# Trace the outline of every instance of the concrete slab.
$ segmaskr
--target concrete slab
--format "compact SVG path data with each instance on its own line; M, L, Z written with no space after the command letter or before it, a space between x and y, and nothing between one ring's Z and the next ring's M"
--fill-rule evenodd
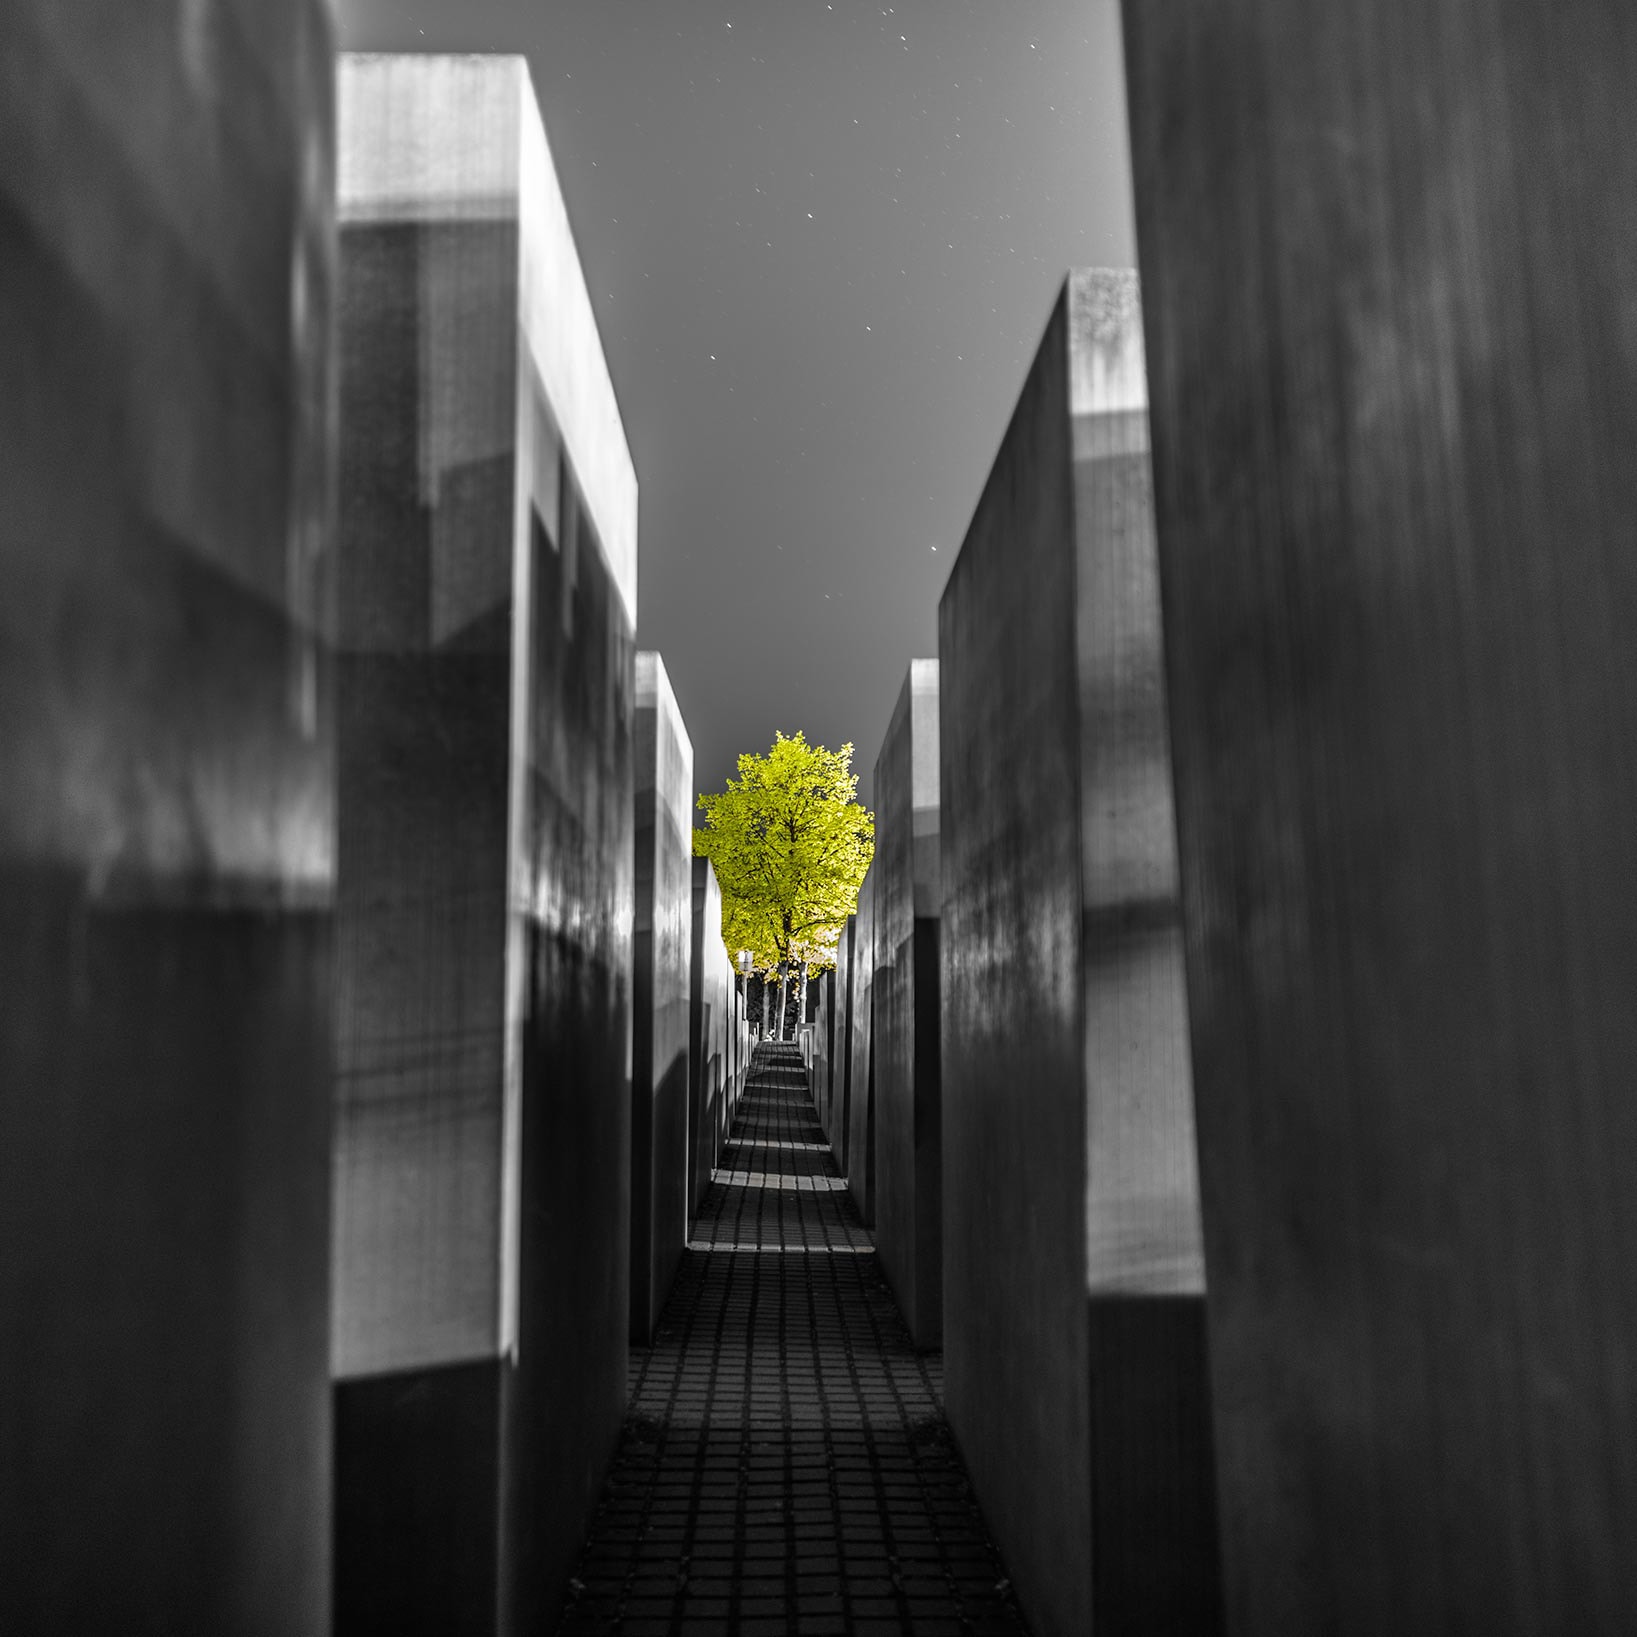
M23 0L7 7L0 63L0 568L0 1248L0 1539L0 1629L11 1632L323 1633L329 1606L328 1175L334 792L330 647L323 597L333 546L329 336L334 270L330 9L302 0L194 8L101 7Z
M691 1210L689 1158L690 1012L694 901L692 848L693 760L691 743L660 654L640 650L636 659L635 799L636 912L633 948L632 1195L630 1333L634 1345L648 1345L686 1242Z
M1100 270L1073 274L1057 305L940 605L943 909L941 933L946 1385L949 1415L1031 1621L1042 1633L1216 1631L1220 1621L1198 1202L1154 549L1140 307L1134 273Z
M1637 1345L1637 1023L1633 1016L1637 673L1628 612L1637 602L1634 333L1629 248L1637 234L1637 163L1628 114L1637 38L1618 4L1306 8L1251 0L1197 13L1127 4L1133 147L1154 392L1155 477L1166 610L1230 1614L1240 1631L1618 1632L1637 1600L1637 1411L1629 1364Z
M835 983L836 973L833 965L819 974L812 982L814 1005L814 1039L813 1094L822 1129L828 1131L831 1124L830 1112L836 1048Z
M736 998L737 1015L734 1090L729 1102L729 1125L747 1084L753 1052L754 1040L745 996L741 991Z
M850 1069L846 1119L846 1173L848 1185L865 1225L874 1227L875 1197L876 1127L875 1083L876 1069L873 1017L877 953L875 933L875 874L873 865L860 889L851 950L852 989L848 1048Z
M627 1319L631 1025L634 478L522 58L360 56L341 60L340 928L333 1367L337 1385L337 1631L478 1632L529 1624L558 1596L621 1419Z
M733 1070L733 1019L730 1001L732 974L721 932L721 894L711 862L703 857L692 859L692 927L690 983L688 1164L690 1221L709 1185L726 1130L725 1117Z
M876 1216L878 1255L917 1346L926 1350L940 1345L942 1301L941 1100L939 1077L938 938L942 885L939 846L938 661L912 661L875 767L878 897L876 1028Z
M835 1059L831 1074L831 1095L827 1108L821 1111L824 1133L834 1152L842 1174L847 1173L847 1144L851 1091L853 1005L856 933L856 915L848 918L838 938L836 964L836 994Z

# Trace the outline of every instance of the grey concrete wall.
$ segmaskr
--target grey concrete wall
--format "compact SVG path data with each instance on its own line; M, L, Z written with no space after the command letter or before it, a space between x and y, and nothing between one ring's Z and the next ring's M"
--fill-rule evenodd
M1139 305L1133 274L1075 273L1055 310L940 606L943 903L942 974L946 1401L951 1422L1032 1624L1043 1633L1214 1631L1220 1624L1201 1260L1168 753L1165 737Z
M333 284L331 40L327 8L301 0L219 5L184 27L169 13L24 0L7 8L0 64L0 567L0 1226L0 1628L18 1633L318 1634L326 1629L329 1573L327 1322L329 1031L334 882L331 669L324 599L333 539L327 333Z
M724 1122L724 1133L730 1127L748 1076L753 1044L750 1021L743 993L736 993L734 999L734 1069Z
M720 1022L717 1048L721 1055L715 1106L711 1121L712 1143L711 1165L719 1160L737 1098L738 1083L742 1073L743 1054L740 1036L741 1003L737 993L736 977L731 960L718 930L716 935L718 949L716 987ZM709 1170L704 1171L704 1183L709 1183Z
M727 1005L726 1038L727 1064L723 1090L722 1137L723 1142L737 1106L748 1059L748 1029L743 998L738 991L737 979L730 965L727 983Z
M1069 282L1069 342L1076 550L1076 629L1081 757L1081 1015L1086 1113L1084 1178L1092 1444L1093 1552L1102 1551L1104 1568L1093 1565L1093 1616L1106 1630L1219 1630L1222 1618L1205 1322L1205 1283L1158 580L1140 297L1135 274L1123 272L1076 273Z
M831 1124L830 1107L834 1075L835 1033L835 971L833 965L819 974L812 982L814 1001L814 1061L812 1078L814 1102L819 1114L821 1129L827 1133Z
M727 977L726 998L726 1067L722 1096L722 1137L724 1141L736 1108L747 1055L746 1040L748 1032L743 999L738 990L738 981L730 963Z
M648 1345L675 1274L692 1214L689 1157L690 1019L694 900L692 846L693 750L661 656L642 650L636 658L635 793L636 890L633 971L631 1338L636 1345Z
M845 1171L849 1189L866 1225L874 1226L875 1197L874 1186L876 1135L875 1081L876 1075L873 1012L876 952L875 925L875 878L873 865L860 890L851 946L852 987L848 1051L849 1066L849 1094L845 1112L846 1148Z
M823 981L825 974L821 973L809 978L807 1010L810 1016L811 1044L811 1062L809 1072L809 1085L822 1130L827 1093L828 1069Z
M841 1036L838 1052L840 1090L833 1104L835 1126L831 1139L842 1173L846 1174L853 1080L853 1035L857 1020L858 925L856 912L848 919L838 944L838 971L841 975L844 991L840 1008L839 1025Z
M938 661L912 661L876 763L875 772L878 982L874 1011L876 1035L876 1218L878 1255L917 1346L930 1349L940 1345L942 1301L941 1096L939 1083L938 930L942 886L939 848Z
M842 1035L839 1001L840 997L838 965L833 965L824 978L823 1010L825 1033L825 1069L823 1129L827 1134L833 1123L832 1109L837 1108L841 1081L839 1070L839 1053ZM840 937L838 933L838 961Z
M519 58L347 58L341 66L340 858L334 1269L338 1632L487 1632L538 1619L556 1600L602 1476L623 1407L628 1243L634 548L635 491L613 401L525 67ZM627 493L605 489L623 460Z
M692 859L692 909L689 1036L689 1117L688 1140L689 1210L690 1221L710 1182L711 1174L719 1156L733 1071L733 1018L731 1006L732 973L721 935L721 892L709 859Z
M1628 611L1636 604L1637 362L1628 251L1637 233L1637 161L1628 118L1637 36L1620 4L1310 8L1237 0L1207 16L1127 4L1132 130L1154 398L1155 464L1199 1118L1230 1613L1237 1631L1622 1632L1637 1600L1637 1413L1628 1364L1637 1345L1637 1024L1633 1016L1637 670Z
M846 1173L847 1140L851 1079L851 1034L853 1018L854 952L856 941L856 915L848 918L841 931L837 943L835 995L836 1015L834 1043L834 1061L831 1072L830 1093L823 1123L823 1131L835 1155L842 1174Z

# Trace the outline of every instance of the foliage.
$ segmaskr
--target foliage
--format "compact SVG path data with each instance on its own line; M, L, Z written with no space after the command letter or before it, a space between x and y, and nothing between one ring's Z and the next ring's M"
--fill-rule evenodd
M748 947L759 971L785 965L801 953L811 971L830 965L841 928L856 908L859 889L873 855L874 817L856 801L857 778L849 770L854 747L849 742L838 751L808 745L802 732L789 737L779 733L767 755L741 754L738 779L729 778L725 791L698 797L706 822L694 831L694 853L711 859L722 894L724 940L731 958Z

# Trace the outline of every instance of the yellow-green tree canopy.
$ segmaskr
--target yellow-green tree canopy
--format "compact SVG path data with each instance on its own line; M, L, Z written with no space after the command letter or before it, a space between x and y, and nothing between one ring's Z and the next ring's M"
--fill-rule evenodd
M756 967L764 971L791 960L794 945L812 968L828 964L846 918L856 910L858 892L873 855L874 816L857 802L850 742L837 751L808 745L802 732L789 737L780 732L767 755L741 754L736 778L729 778L725 791L698 797L706 825L694 830L694 853L711 859L722 894L724 940L732 960L740 949L751 949Z

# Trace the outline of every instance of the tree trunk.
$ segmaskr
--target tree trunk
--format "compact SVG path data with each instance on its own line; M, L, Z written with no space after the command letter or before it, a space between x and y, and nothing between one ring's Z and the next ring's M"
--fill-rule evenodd
M763 1003L762 1014L762 1037L764 1041L770 1038L771 1004L771 996L768 976L765 972L762 976L762 997Z
M784 1044L786 1037L786 1016L789 976L788 963L781 963L780 978L778 993L778 1041Z
M797 1039L799 1040L800 1031L807 1023L808 968L805 959L800 966L799 975L796 1023Z

